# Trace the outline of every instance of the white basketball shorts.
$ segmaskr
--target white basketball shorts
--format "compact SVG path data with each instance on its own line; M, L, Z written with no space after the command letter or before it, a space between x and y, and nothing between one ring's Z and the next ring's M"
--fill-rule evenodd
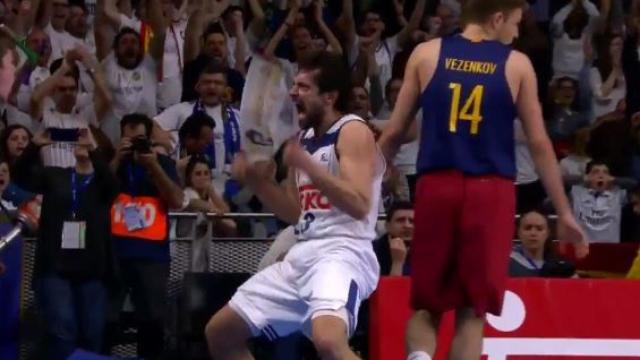
M240 287L229 303L230 307L246 321L254 336L264 335L271 340L283 337L297 331L302 331L307 337L311 338L311 321L315 313L345 309L347 313L346 326L350 336L356 328L360 303L374 291L379 277L379 266L370 242L361 240L344 239L334 240L312 240L297 243L289 252L283 261L274 264L257 273Z

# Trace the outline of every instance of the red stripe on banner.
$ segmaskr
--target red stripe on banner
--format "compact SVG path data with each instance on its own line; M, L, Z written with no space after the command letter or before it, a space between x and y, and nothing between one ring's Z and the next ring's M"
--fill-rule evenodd
M489 360L528 360L551 359L576 360L615 359L619 360L640 358L640 312L636 301L640 296L640 282L628 280L546 279L510 279L502 315L498 317L488 316L485 332L484 353L483 358ZM371 298L370 356L371 360L406 360L404 345L406 323L412 313L409 307L410 291L410 279L386 277L381 279L377 290ZM453 317L449 312L442 321L438 342L438 352L435 359L444 359L453 335Z

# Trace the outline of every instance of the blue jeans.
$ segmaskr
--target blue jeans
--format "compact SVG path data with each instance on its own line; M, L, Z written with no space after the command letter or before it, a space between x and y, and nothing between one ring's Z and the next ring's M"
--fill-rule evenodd
M97 353L101 350L105 320L107 297L107 292L103 283L97 280L82 282L69 281L54 274L47 274L36 279L35 284L35 293L41 315L44 321L46 352L48 358L54 360L65 360L76 348L80 348Z

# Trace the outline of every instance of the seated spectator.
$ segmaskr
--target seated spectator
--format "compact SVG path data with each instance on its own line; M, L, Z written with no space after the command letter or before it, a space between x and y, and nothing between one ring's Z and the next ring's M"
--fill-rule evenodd
M640 182L640 111L632 116L631 125L631 148L631 175L636 181Z
M110 232L110 215L111 205L117 193L118 185L106 162L98 151L89 130L83 130L74 151L76 157L75 166L71 168L47 167L37 167L34 172L33 164L38 162L39 148L51 142L46 133L40 133L17 161L15 179L17 184L32 192L43 194L41 219L37 242L38 249L35 261L34 286L39 312L44 321L46 354L48 359L64 360L79 347L96 353L101 351L107 304L107 287L113 283L114 268Z
M216 191L212 183L212 176L208 161L202 156L195 155L190 157L188 164L186 165L185 186L184 194L187 205L183 210L192 211L200 213L196 219L178 219L178 234L188 232L188 236L193 239L192 244L192 264L191 271L208 271L209 266L208 252L209 244L213 236L217 237L234 236L236 231L236 223L231 219L222 218L210 219L205 215L209 213L223 214L229 212L229 206Z
M521 242L521 244L514 246L509 265L509 275L512 277L572 277L575 273L575 267L571 264L564 261L554 256L550 235L549 225L545 215L535 210L532 210L522 215L519 222L518 229L518 238Z
M30 144L32 137L32 133L25 127L21 125L10 125L0 133L0 149L4 158L8 161L9 165L12 165L19 156L21 156L25 149Z
M618 104L616 110L600 117L591 126L590 138L587 147L587 152L592 158L601 160L607 164L611 173L615 176L627 176L629 172L631 149L631 145L630 128L629 123L626 119L626 102L623 98Z
M620 186L631 187L635 185L633 180L611 177L607 164L596 160L587 164L584 184L571 187L571 199L574 215L585 231L590 241L595 242L620 243L620 225L623 207L627 201L627 192Z
M224 100L224 90L226 86L226 73L223 67L210 64L200 73L196 89L198 97L195 101L176 104L155 117L156 126L156 133L165 139L169 134L171 145L171 154L174 159L178 159L182 157L177 151L184 145L179 143L179 134L181 127L185 124L187 119L197 113L202 113L213 119L215 124L212 129L213 133L206 144L206 152L210 159L217 191L222 195L225 191L225 186L229 178L231 164L234 156L240 149L240 134L239 115L238 111L230 106ZM206 131L202 134L202 126L198 126L192 134L206 135ZM201 138L199 142L203 144L207 139Z
M373 246L380 265L380 274L384 276L399 276L408 275L409 271L409 265L406 261L409 248L413 236L414 226L414 214L413 205L408 202L397 202L392 204L387 212L386 228L387 232L384 236L374 241Z
M636 187L631 193L629 203L623 208L621 226L621 242L640 242L640 187Z
M617 104L626 97L626 84L622 64L623 37L620 35L610 35L598 49L598 57L593 68L591 68L590 79L591 91L593 95L592 103L593 121L600 117L616 110Z
M577 102L578 83L575 79L568 77L562 77L553 81L550 91L550 103L545 108L545 120L547 130L552 141L557 155L561 158L567 155L567 150L569 146L569 140L578 129L589 124L587 117L580 111Z
M575 179L583 179L586 174L586 166L591 160L586 151L587 144L589 140L590 132L588 128L584 128L577 131L572 137L571 147L570 148L567 156L560 161L560 168L563 179L566 183L575 183Z

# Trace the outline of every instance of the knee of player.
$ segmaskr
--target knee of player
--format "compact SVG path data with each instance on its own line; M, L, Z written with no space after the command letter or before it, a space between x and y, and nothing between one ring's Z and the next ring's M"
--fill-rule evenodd
M317 351L322 359L342 359L343 355L348 351L348 341L346 331L339 331L334 327L322 327L314 326L312 340Z

